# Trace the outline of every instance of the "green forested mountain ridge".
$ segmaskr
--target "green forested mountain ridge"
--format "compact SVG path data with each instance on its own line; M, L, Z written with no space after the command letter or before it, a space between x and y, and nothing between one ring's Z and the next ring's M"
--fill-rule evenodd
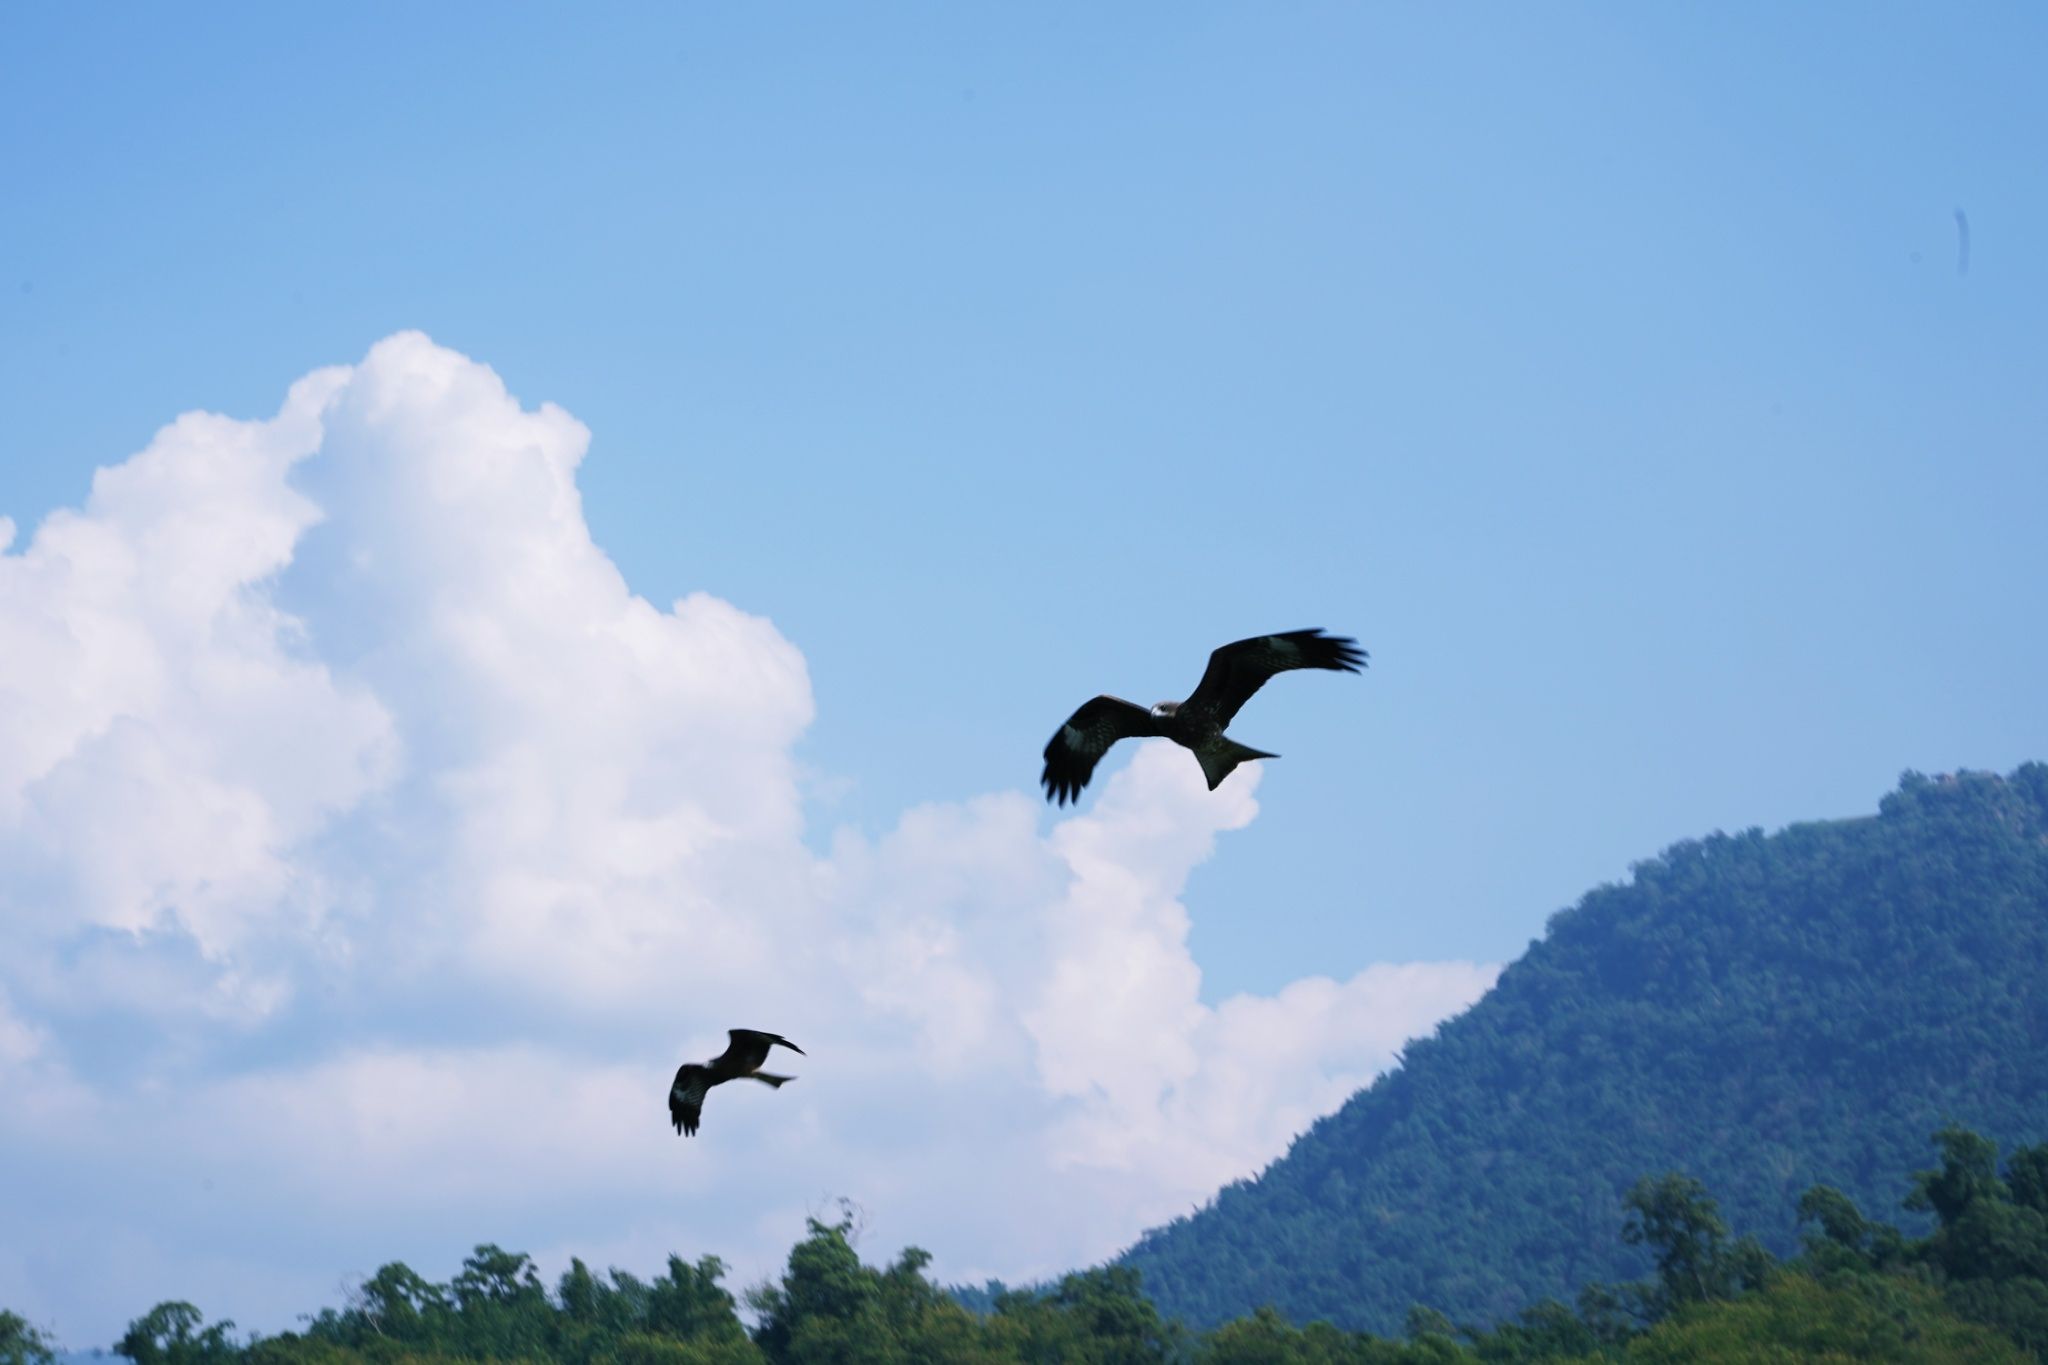
M1548 1295L1569 1300L1587 1281L1635 1278L1648 1263L1613 1237L1624 1193L1643 1171L1682 1169L1716 1191L1728 1220L1782 1253L1795 1247L1798 1198L1812 1184L1834 1185L1868 1208L1897 1209L1930 1156L1928 1133L1952 1122L2013 1144L2048 1136L2048 765L2028 764L2011 775L1906 776L1875 816L1683 842L1563 912L1478 1005L1407 1048L1402 1065L1310 1129L1258 1179L1227 1186L1205 1210L1150 1233L1125 1255L1165 1313L1203 1327L1274 1304L1289 1318L1391 1333L1419 1303L1465 1322L1496 1321Z

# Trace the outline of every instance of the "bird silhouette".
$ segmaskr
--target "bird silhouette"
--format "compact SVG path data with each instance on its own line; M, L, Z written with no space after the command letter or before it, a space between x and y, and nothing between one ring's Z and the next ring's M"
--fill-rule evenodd
M805 1056L801 1048L780 1035L747 1029L729 1029L729 1048L706 1064L685 1063L677 1070L668 1098L670 1114L678 1134L694 1135L699 1129L703 1100L711 1087L734 1079L751 1078L777 1088L796 1078L760 1072L773 1046L781 1046Z
M1149 709L1110 695L1100 695L1081 706L1059 729L1045 748L1042 781L1048 799L1062 805L1077 799L1100 759L1114 743L1125 737L1165 737L1193 751L1212 791L1240 762L1279 756L1225 738L1223 732L1245 702L1274 674L1304 667L1357 673L1368 658L1351 638L1329 636L1318 628L1248 638L1215 649L1195 691L1182 702L1162 702Z

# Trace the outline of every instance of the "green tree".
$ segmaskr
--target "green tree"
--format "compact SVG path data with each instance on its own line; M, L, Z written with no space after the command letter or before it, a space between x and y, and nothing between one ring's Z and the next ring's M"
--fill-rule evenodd
M2048 1218L2039 1207L2043 1167L2040 1147L2019 1150L2008 1168L2011 1181L1998 1178L1996 1145L1979 1134L1950 1126L1935 1135L1943 1157L1938 1169L1918 1173L1907 1206L1933 1211L1940 1225L1918 1249L1920 1259L1936 1273L1948 1302L1966 1318L1995 1327L2032 1350L2048 1358Z
M328 1339L302 1334L285 1333L278 1336L254 1339L243 1352L241 1365L359 1365L368 1358L392 1363L402 1358L411 1362L424 1362L432 1358L404 1352L395 1347L387 1347L372 1354L342 1346Z
M1178 1344L1178 1333L1163 1322L1154 1303L1142 1291L1140 1273L1132 1267L1119 1265L1098 1268L1065 1276L1048 1302L1068 1317L1095 1348L1089 1359L1108 1365L1129 1365L1166 1359Z
M644 1320L649 1331L681 1340L704 1343L745 1341L745 1332L738 1317L736 1298L719 1284L727 1267L718 1257L706 1255L692 1265L673 1255L668 1260L666 1272L649 1286Z
M894 1344L881 1313L879 1277L862 1265L850 1242L851 1218L829 1225L814 1218L808 1220L808 1236L792 1248L780 1286L766 1285L749 1292L749 1303L762 1317L754 1339L771 1360L796 1364L886 1362Z
M1730 1297L1761 1285L1770 1275L1772 1260L1751 1237L1731 1244L1716 1203L1699 1181L1674 1171L1657 1178L1640 1179L1623 1200L1627 1213L1622 1236L1626 1244L1647 1246L1653 1252L1657 1273L1655 1285L1642 1294L1643 1316L1654 1323L1683 1305Z
M408 1346L422 1347L444 1335L454 1307L446 1287L430 1283L400 1261L385 1264L356 1290L354 1306L363 1326L371 1333Z
M2008 1158L2006 1181L2013 1203L2048 1217L2048 1142L2034 1146L2018 1149Z
M10 1311L0 1310L0 1365L54 1365L56 1353L48 1337L21 1316Z
M553 1311L531 1258L523 1253L509 1252L493 1244L479 1244L449 1286L455 1302L452 1339L434 1344L454 1353L489 1359L550 1358L558 1333Z
M1903 1266L1909 1255L1908 1244L1896 1227L1867 1219L1847 1195L1833 1187L1822 1185L1809 1188L1798 1202L1798 1217L1801 1225L1814 1224L1815 1228L1804 1235L1807 1263L1818 1271L1836 1270L1893 1271Z
M1251 1316L1227 1323L1201 1338L1194 1357L1198 1365L1449 1365L1482 1359L1444 1333L1424 1330L1409 1342L1394 1342L1341 1330L1323 1321L1295 1329L1272 1306L1264 1306Z
M1517 1365L1521 1362L1557 1360L1596 1356L1608 1343L1625 1335L1625 1328L1606 1335L1596 1321L1587 1321L1557 1300L1545 1300L1524 1310L1515 1321L1495 1328L1491 1333L1474 1336L1473 1349L1479 1359L1493 1365Z
M617 1344L614 1357L618 1365L760 1365L765 1358L755 1345L743 1337L737 1341L680 1341L673 1338L643 1333L625 1335Z
M133 1321L113 1350L139 1365L223 1365L238 1360L241 1352L231 1338L233 1323L225 1320L206 1326L201 1311L186 1301L169 1301L158 1304L142 1317Z
M458 1305L466 1312L490 1305L505 1307L542 1302L546 1296L530 1255L505 1251L494 1244L481 1244L464 1260L462 1270L451 1284Z
M2003 1202L2010 1196L2007 1186L1997 1176L1997 1145L1979 1134L1952 1125L1936 1133L1936 1141L1942 1150L1942 1163L1937 1170L1917 1172L1905 1207L1916 1210L1932 1210L1944 1226L1955 1223L1978 1201Z
M1804 1274L1787 1274L1759 1290L1736 1299L1690 1304L1627 1346L1626 1360L1647 1365L1691 1365L1704 1361L1799 1362L1857 1365L1867 1362L1893 1362L1897 1365L2028 1365L2029 1355L1988 1328L1964 1321L1951 1312L1931 1287L1898 1277L1847 1277L1824 1284Z

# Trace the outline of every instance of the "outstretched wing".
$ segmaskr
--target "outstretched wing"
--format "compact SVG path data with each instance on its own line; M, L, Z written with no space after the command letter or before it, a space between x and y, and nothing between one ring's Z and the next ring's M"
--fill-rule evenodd
M698 1130L703 1102L711 1081L702 1066L686 1065L678 1070L669 1095L669 1110L678 1134L694 1135Z
M729 1029L729 1047L709 1064L711 1068L721 1079L753 1074L765 1063L771 1048L779 1045L801 1054L803 1050L780 1035L748 1029Z
M1049 799L1061 805L1077 799L1102 756L1120 739L1160 734L1159 725L1146 708L1113 696L1101 695L1084 704L1061 726L1044 749L1045 764L1041 779Z
M805 1056L803 1049L782 1035L754 1030L737 1029L729 1031L729 1036L736 1042L742 1038L761 1044L763 1051L764 1060L769 1047L780 1046Z
M1351 638L1328 636L1319 628L1248 638L1215 649L1199 685L1178 710L1184 719L1205 713L1220 727L1227 726L1241 707L1274 674L1295 669L1314 668L1357 673L1364 665L1367 657Z

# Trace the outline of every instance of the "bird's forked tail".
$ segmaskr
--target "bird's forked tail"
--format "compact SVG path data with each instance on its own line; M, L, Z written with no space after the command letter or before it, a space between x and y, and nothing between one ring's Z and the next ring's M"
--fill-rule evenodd
M1214 744L1194 751L1207 779L1208 787L1212 791L1241 763L1248 760L1275 758L1280 755L1255 749L1224 737Z
M796 1078L792 1076L787 1076L756 1072L751 1074L751 1078L769 1085L775 1088L779 1088L784 1084Z

